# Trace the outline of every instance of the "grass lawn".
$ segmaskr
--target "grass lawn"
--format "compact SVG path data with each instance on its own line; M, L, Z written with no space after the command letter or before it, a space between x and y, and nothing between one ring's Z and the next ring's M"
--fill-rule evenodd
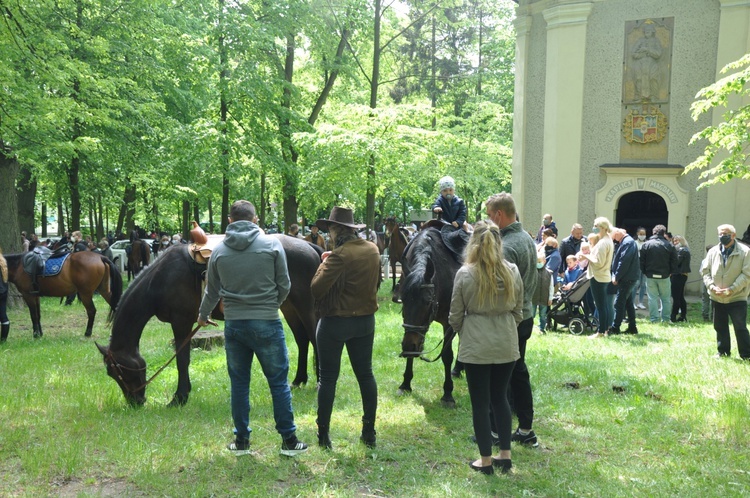
M299 437L310 444L310 451L294 459L280 456L267 386L256 361L251 392L252 455L235 458L223 448L232 439L228 381L223 348L193 351L191 373L193 389L188 405L177 409L165 407L176 387L176 367L170 366L148 387L145 407L130 409L115 382L106 376L102 359L92 340L84 338L85 312L80 304L63 308L54 297L42 300L44 339L34 341L26 308L10 309L12 325L9 341L0 346L0 496L534 496L750 496L750 365L734 358L717 360L712 325L700 322L700 309L691 309L689 324L651 325L639 319L640 335L591 340L562 333L534 334L528 345L527 357L534 391L536 415L534 427L541 441L537 450L513 446L513 473L488 477L471 471L467 463L479 455L469 438L472 433L470 404L464 379L456 380L456 410L441 407L442 365L416 362L412 395L397 396L405 360L398 358L402 333L399 307L387 299L389 284L385 283L377 319L375 354L376 376L379 386L378 447L370 451L358 442L361 412L359 393L348 360L344 359L332 423L333 452L322 451L315 442L316 390L312 384L293 391ZM172 355L170 327L152 320L141 339L141 352L147 361L149 376ZM107 344L106 303L99 298L94 340ZM436 344L442 332L434 325L427 337L427 349ZM292 370L296 367L296 346L288 333ZM577 382L578 390L565 386Z

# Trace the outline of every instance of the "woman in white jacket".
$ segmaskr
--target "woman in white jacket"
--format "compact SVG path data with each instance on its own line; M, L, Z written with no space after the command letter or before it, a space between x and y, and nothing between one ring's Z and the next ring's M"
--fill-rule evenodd
M522 320L523 294L523 283L517 267L503 259L502 242L499 228L491 222L480 221L476 225L466 249L466 262L456 274L452 297L449 321L460 337L458 359L465 364L466 378L471 401L474 430L481 458L470 463L472 469L490 475L497 466L504 473L511 469L511 413L507 397L508 385L516 360L520 357L518 343L517 326ZM495 418L500 441L500 454L492 457L492 442L490 430L490 405Z

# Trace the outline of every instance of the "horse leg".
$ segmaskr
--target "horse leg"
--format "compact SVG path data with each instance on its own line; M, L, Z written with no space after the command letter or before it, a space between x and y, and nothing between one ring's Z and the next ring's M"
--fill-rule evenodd
M413 357L408 357L406 360L406 367L403 376L403 380L402 384L398 387L398 394L401 395L412 392L411 383L412 378L413 380Z
M23 298L27 305L29 310L30 316L32 322L33 338L39 338L43 335L41 327L40 318L40 300L38 296L34 296L26 294L23 294Z
M293 333L298 349L297 371L290 387L295 388L307 383L308 379L307 371L308 355L310 340L302 321L295 311L291 309L289 310L282 309L286 321Z
M95 306L93 302L93 295L86 295L79 292L79 296L86 310L88 319L85 333L85 337L91 337L96 314L96 310Z
M444 382L443 386L444 394L441 400L442 406L449 408L455 408L456 404L452 394L454 387L453 379L451 373L451 369L454 357L452 346L453 336L455 335L451 328L446 334L441 355L444 368Z
M191 389L191 385L189 371L191 348L190 344L186 344L178 353L176 359L178 374L178 387L167 407L176 407L185 405L188 401L189 396ZM190 333L192 324L172 323L173 334L175 341L175 347L179 348Z

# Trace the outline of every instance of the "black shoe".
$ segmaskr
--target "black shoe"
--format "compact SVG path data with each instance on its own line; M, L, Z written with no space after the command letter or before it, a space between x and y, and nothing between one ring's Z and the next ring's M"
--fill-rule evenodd
M511 441L520 443L527 446L534 447L538 447L538 440L536 434L532 429L528 434L521 434L519 428L511 435Z
M475 466L473 462L470 462L469 465L471 469L475 471L480 472L486 475L490 475L494 474L494 469L493 465L483 466Z
M610 327L607 331L605 335L607 336L618 335L620 334L620 330L619 327Z
M492 461L493 466L501 469L501 473L508 473L512 467L512 463L511 459L497 459L493 458Z
M637 326L633 325L632 326L628 326L628 327L625 332L625 334L638 334Z
M302 442L297 439L296 435L292 435L292 436L284 440L281 446L280 454L292 457L307 451L308 445Z
M230 452L236 456L240 456L250 454L251 452L249 448L250 444L249 440L236 440L227 446L227 448Z
M374 428L374 422L370 422L364 419L362 421L362 430L360 440L367 448L374 449L376 446L376 432Z

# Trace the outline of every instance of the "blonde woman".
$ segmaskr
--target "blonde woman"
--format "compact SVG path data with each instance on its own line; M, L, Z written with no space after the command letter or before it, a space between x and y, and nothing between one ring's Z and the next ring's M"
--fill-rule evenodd
M517 266L503 259L502 242L499 228L491 221L481 221L476 224L466 249L466 262L458 271L455 278L450 311L449 322L460 337L458 360L465 364L466 379L471 401L474 430L481 458L470 463L471 469L487 474L494 474L494 467L499 467L504 474L511 469L511 431L512 417L507 397L508 385L516 360L520 358L517 327L523 318L523 283ZM494 416L500 441L500 454L492 457L492 444L490 418L490 405Z
M613 321L613 301L607 293L607 289L611 281L611 265L614 253L614 245L610 235L612 228L608 219L604 217L599 217L594 220L592 232L599 237L596 243L592 246L590 254L579 253L579 261L585 259L589 262L587 272L590 278L590 286L598 314L599 323L597 332L593 337L603 337Z
M10 323L7 313L7 301L9 285L8 282L9 277L7 263L0 250L0 342L6 342L9 333Z

